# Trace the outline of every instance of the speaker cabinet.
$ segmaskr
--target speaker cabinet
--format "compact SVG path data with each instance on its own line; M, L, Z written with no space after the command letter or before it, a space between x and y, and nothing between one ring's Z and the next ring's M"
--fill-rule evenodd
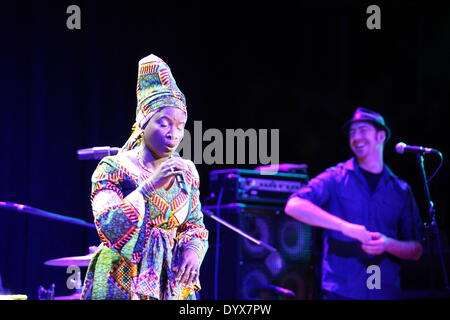
M268 250L205 215L205 223L210 233L209 242L210 246L201 269L201 278L202 284L201 299L217 299L221 300L234 299L250 300L265 299L275 300L280 299L312 299L313 293L314 274L311 261L312 255L312 227L299 222L284 214L283 208L268 207L243 204L223 205L218 212L214 206L206 206L216 215L254 238L262 241L278 250L274 253Z

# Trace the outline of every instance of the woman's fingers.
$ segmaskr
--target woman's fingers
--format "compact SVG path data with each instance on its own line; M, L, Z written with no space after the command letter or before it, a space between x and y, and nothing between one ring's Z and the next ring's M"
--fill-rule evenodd
M170 159L164 163L164 167L162 168L162 172L164 176L164 177L168 177L180 174L187 170L187 167L181 159L176 161L173 161L169 162L169 161L174 159Z
M188 278L189 279L192 267L188 264L185 269L183 274L180 280L183 283L187 283Z
M190 275L186 283L189 285L190 284L195 284L197 281L197 277L198 279L199 274L198 270L196 268L192 268L190 274Z
M187 248L183 253L183 259L186 263L186 268L185 272L181 281L186 285L191 285L197 282L198 281L199 273L199 258L197 253L192 249Z
M181 171L170 171L168 174L168 176L176 175L181 174L183 174L184 171L180 170Z
M186 264L184 261L181 266L178 269L177 267L177 272L176 279L177 281L181 281L184 275L186 268Z
M184 276L181 280L184 284L189 285L194 284L196 283L199 276L199 272L197 267L193 265L191 266L188 265L188 266L185 271Z
M171 170L182 170L184 171L188 169L187 165L185 163L182 158L171 158L164 162L163 166L168 169Z
M190 283L193 279L193 278L195 275L195 268L191 267L193 268L190 268L189 272L186 277L185 282L185 284L190 284Z
M163 186L167 183L169 179L177 175L183 174L189 168L182 158L176 157L178 158L171 158L162 163L155 171L150 180L154 188L159 188Z

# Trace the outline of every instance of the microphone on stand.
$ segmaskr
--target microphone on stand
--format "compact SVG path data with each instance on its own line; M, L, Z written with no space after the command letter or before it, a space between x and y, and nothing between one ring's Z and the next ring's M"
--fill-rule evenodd
M415 154L426 154L435 153L440 154L440 152L436 149L419 146L410 146L402 142L398 143L395 148L397 153L400 154L408 153Z
M84 160L101 159L107 156L116 155L120 150L120 148L116 147L103 146L101 147L96 147L77 150L78 160Z

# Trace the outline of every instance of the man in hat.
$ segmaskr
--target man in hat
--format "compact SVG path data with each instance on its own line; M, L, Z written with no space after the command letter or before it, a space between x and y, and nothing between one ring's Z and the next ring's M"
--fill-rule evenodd
M421 233L422 225L417 205L409 185L398 177L384 164L383 157L384 146L390 135L390 131L381 115L365 108L357 108L352 119L344 125L354 157L326 170L289 198L285 210L288 215L304 223L323 228L324 247L322 266L322 286L324 299L401 299L399 259L417 260L422 256Z

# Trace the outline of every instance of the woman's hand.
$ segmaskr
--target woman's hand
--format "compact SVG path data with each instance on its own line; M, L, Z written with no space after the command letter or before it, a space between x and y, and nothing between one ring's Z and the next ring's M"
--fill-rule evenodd
M170 158L162 163L154 172L154 173L148 180L148 182L151 182L154 188L159 188L165 185L172 176L183 173L184 171L188 170L188 166L185 163L181 157L173 157L175 158Z
M176 281L180 281L186 285L195 284L199 277L199 257L193 249L188 248L183 251L182 261L180 266L173 268L173 272L177 272Z

